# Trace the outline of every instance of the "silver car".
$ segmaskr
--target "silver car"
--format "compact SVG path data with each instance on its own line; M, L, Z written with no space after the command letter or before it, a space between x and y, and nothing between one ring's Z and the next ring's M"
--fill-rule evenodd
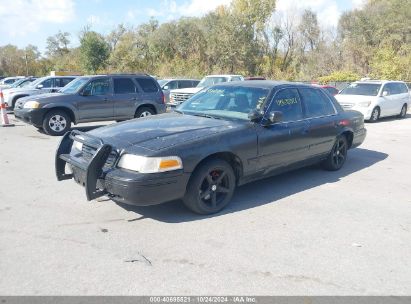
M51 76L47 77L43 77L36 80L24 87L20 88L13 88L6 90L4 90L3 95L8 109L13 109L17 100L23 97L41 94L48 93L56 92L76 78L75 76Z

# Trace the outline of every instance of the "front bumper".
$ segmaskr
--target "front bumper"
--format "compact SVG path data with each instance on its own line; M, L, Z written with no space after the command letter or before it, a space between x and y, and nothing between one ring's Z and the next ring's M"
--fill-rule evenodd
M43 123L44 115L46 114L47 110L42 108L36 109L24 109L26 108L19 109L15 108L14 110L14 114L16 118L20 120L33 125L37 127L42 127Z
M354 110L359 112L363 114L364 118L364 120L369 120L371 118L371 114L373 109L373 106L371 105L367 107L357 106L359 105L354 105L353 107L348 110Z
M352 146L350 147L354 148L359 146L364 142L367 132L368 131L364 128L363 128L359 130L355 132L354 131Z
M181 170L161 173L149 174L143 174L119 168L116 167L116 160L109 168L106 165L107 160L113 151L113 147L99 139L88 134L76 131L73 131L66 134L62 139L55 156L55 166L57 178L59 181L72 178L79 184L85 187L87 199L91 200L105 195L117 202L142 206L158 204L173 200L183 198L189 177L190 175ZM84 143L82 145L92 146L96 151L90 161L86 161L82 158L70 152L74 140ZM71 167L72 173L66 173L66 163ZM87 140L80 139L75 135L80 135ZM118 155L117 160L121 157L121 151Z

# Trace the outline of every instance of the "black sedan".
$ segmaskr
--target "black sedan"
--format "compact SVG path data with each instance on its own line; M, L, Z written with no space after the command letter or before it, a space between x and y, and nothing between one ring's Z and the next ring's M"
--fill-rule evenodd
M347 160L347 150L358 146L364 141L366 134L362 113L354 111L344 111L332 96L320 88L296 83L265 81L247 81L220 84L202 90L177 108L175 112L114 124L85 133L73 131L64 135L56 154L55 165L58 180L73 179L85 188L88 200L106 195L116 202L138 205L151 205L181 198L189 209L200 214L210 214L220 211L229 203L237 186L286 171L320 162L328 170L339 170Z

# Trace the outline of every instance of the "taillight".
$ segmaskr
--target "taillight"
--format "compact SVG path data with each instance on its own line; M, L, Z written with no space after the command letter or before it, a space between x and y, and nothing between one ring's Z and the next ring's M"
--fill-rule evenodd
M350 121L346 119L342 120L339 122L340 127L341 126L346 126L350 125Z
M162 91L162 103L165 104L165 95Z

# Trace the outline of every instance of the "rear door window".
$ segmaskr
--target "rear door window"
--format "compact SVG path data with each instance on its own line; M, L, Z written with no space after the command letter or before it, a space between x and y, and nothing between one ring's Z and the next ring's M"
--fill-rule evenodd
M318 89L304 88L300 88L299 90L301 94L304 104L306 112L307 117L311 118L318 117L335 114L335 110L329 99L322 91Z
M159 89L155 82L152 79L148 78L137 78L135 79L144 92L149 93L159 92Z
M127 78L115 78L113 79L114 87L114 94L130 94L138 92L136 86L132 80L133 79Z
M282 112L283 116L283 122L295 121L303 119L303 114L301 102L297 89L283 89L278 92L274 97L270 106L269 111L278 111Z
M55 85L53 86L58 87L63 87L69 83L74 79L72 78L56 78L55 81Z

